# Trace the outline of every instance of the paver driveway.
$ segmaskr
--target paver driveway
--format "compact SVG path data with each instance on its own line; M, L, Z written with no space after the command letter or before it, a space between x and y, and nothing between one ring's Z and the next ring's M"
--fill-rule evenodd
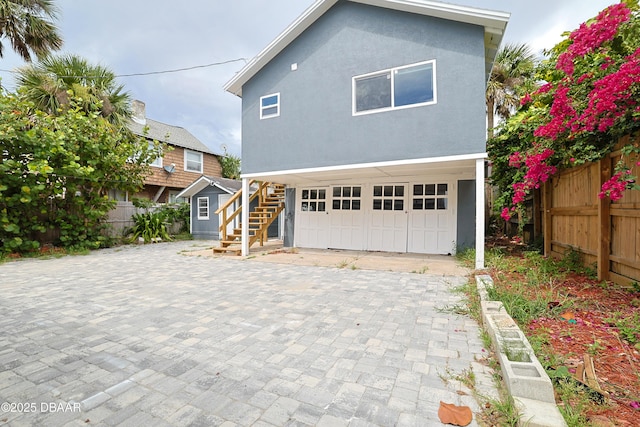
M462 277L275 264L237 258L184 256L180 251L193 248L194 241L99 250L89 255L11 262L0 266L0 424L50 426L68 425L195 426L300 426L421 426L441 425L436 414L440 401L470 406L476 413L477 404L465 387L450 378L472 368L481 389L493 394L489 370L475 360L485 356L475 321L437 309L460 301L451 289L468 279Z

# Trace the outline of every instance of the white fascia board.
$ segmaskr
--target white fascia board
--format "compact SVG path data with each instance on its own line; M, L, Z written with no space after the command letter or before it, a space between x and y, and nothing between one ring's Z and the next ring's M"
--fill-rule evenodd
M176 197L191 197L196 194L204 188L209 185L211 181L205 176L202 176L187 187L180 192Z
M336 3L338 0L318 0L308 8L288 27L275 39L237 73L223 88L228 91L242 98L242 86L261 69L311 25Z
M395 166L441 163L459 161L484 159L488 158L488 154L486 153L479 153L460 155L426 158L391 161L332 166L301 169L296 169L273 171L269 171L254 173L241 174L241 178L247 178L248 179L270 175L284 175L306 173L329 172L369 168L379 168Z
M511 14L504 12L470 7L435 1L419 0L349 0L359 3L402 11L417 14L425 15L443 19L489 27L505 28Z
M483 26L485 31L498 32L501 40L510 16L510 13L461 6L438 2L422 0L349 0L359 3L424 15ZM318 0L310 7L265 48L239 71L235 76L224 85L223 89L242 98L242 86L268 63L335 4L338 0Z

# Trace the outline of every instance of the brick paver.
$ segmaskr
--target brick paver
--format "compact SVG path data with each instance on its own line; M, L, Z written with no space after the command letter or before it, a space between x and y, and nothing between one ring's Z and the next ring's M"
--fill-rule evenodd
M475 321L438 309L459 302L460 296L450 290L468 279L463 277L274 264L231 257L184 256L181 251L192 250L199 242L178 242L95 251L91 255L11 262L0 265L0 404L0 423L15 426L143 426L438 426L437 410L440 400L479 409L469 390L455 380L444 380L471 368L487 393L495 395L488 369L476 361L486 356Z

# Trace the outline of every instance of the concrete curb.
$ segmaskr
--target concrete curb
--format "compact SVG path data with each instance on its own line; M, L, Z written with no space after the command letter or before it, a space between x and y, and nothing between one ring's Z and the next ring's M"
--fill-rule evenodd
M531 427L566 427L567 425L555 402L554 390L550 379L536 357L530 344L524 334L505 310L502 302L489 300L487 289L493 287L493 279L488 275L477 275L476 280L477 287L481 300L481 306L483 323L491 338L493 347L498 357L505 383L521 414L520 425Z

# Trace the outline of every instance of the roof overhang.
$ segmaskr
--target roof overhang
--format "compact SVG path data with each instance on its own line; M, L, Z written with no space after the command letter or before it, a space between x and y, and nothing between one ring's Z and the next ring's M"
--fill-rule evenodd
M484 27L485 51L485 71L488 78L511 13L469 7L425 0L348 0L354 2L401 11L477 25ZM225 84L224 89L242 98L242 87L248 81L335 4L339 0L317 0L285 30L264 49L241 69L234 77Z
M441 157L372 163L356 164L314 168L271 171L247 174L243 174L241 178L254 179L260 181L274 182L291 186L318 185L328 185L339 182L351 181L359 183L371 182L375 180L392 180L399 182L417 177L434 176L442 177L447 175L459 177L466 175L475 176L476 161L487 159L487 153L478 153L474 154Z
M209 186L214 186L229 194L234 194L234 190L227 188L214 179L204 176L203 175L183 190L176 196L177 198L184 197L192 197L201 191L205 188Z

